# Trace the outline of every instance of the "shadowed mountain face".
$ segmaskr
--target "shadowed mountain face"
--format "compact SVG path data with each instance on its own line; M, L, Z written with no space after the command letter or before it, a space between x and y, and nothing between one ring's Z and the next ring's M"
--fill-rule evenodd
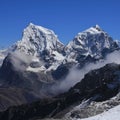
M109 64L97 70L94 70L85 75L84 79L82 79L82 81L78 83L67 92L51 99L45 99L38 102L32 103L33 104L24 105L16 107L12 107L0 114L1 118L1 119L8 120L8 118L10 118L9 120L27 120L37 117L41 118L48 117L55 117L53 116L61 117L58 115L57 114L74 104L82 102L82 100L92 99L90 100L93 101L103 101L108 99L116 95L119 91L120 87L120 83L119 79L120 65L114 64Z
M28 91L24 89L16 88L13 87L9 88L0 88L0 111L4 111L5 110L9 107L15 105L15 106L20 105L24 103L24 104L29 103L30 103L37 100L38 98L38 97L35 93Z
M105 65L108 62L104 62L107 56L117 51L117 54L119 54L119 46L118 42L114 41L110 36L97 25L77 34L73 40L69 42L66 46L61 43L53 31L43 27L32 24L29 24L25 30L24 28L22 39L8 49L0 51L0 63L3 63L0 69L0 111L7 110L6 111L0 114L0 118L4 120L27 120L31 118L38 117L42 118L47 117L59 117L62 110L66 110L70 106L82 101L83 100L92 98L92 100L99 101L103 101L108 99L112 97L118 93L119 87L119 72L120 66L117 64L109 64L97 70L87 71L81 71L83 70L88 65L92 63L100 63L97 61L103 61ZM84 77L80 76L79 80L73 79L73 81L67 80L76 75L76 74L70 77L71 71L75 69L77 70L73 72L76 72ZM65 92L65 90L59 85L63 85L70 91ZM27 105L17 106L25 103L32 103ZM39 102L31 102L39 99ZM16 107L10 107L10 106L16 105ZM9 106L10 109L6 110ZM88 71L89 72L89 73L85 75ZM72 82L71 84L68 82Z

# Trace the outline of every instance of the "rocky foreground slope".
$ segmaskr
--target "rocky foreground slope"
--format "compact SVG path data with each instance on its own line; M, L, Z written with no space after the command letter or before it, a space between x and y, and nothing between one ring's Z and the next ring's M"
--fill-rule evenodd
M90 101L87 103L89 104L93 101L94 101L98 102L107 100L112 97L119 93L120 86L119 75L120 69L120 65L116 64L109 64L97 70L94 70L85 75L84 79L82 79L82 81L78 83L67 92L63 94L57 96L50 99L46 99L38 101L31 104L24 105L16 107L12 107L5 111L0 114L0 118L6 120L27 120L38 117L39 118L53 117L58 118L64 117L65 114L69 111L71 106L79 104L84 100L85 101L86 100ZM87 114L84 114L84 110L82 110L82 113L80 110L80 115L76 113L75 110L72 114L71 112L71 117L76 117L75 113L76 114L78 115L76 116L80 118L83 117L87 117L93 115L92 112ZM95 113L94 111L94 115L98 113L100 113L97 109ZM117 102L113 102L113 106L114 106L120 103L114 104ZM85 109L87 113L87 108L85 108ZM95 106L94 104L93 108Z

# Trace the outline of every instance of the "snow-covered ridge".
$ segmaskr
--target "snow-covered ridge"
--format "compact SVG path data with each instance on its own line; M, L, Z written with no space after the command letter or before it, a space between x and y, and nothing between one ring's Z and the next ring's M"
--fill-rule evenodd
M117 106L107 111L95 116L83 119L77 119L78 120L120 120L120 105ZM73 118L73 120L74 120L74 119ZM75 119L75 120L76 120L76 119Z
M101 29L99 25L94 25L96 26L91 27L88 29L82 32L87 32L93 34L98 34L105 31L102 30L102 27ZM79 32L78 34L80 34Z
M38 54L42 51L45 50L49 50L50 53L52 50L56 50L64 45L58 40L57 36L53 31L48 29L41 26L39 26L35 25L31 23L27 26L28 27L24 29L23 34L22 40L20 41L16 44L16 48L27 53L28 54L35 55L33 54Z
M28 66L28 68L26 68L26 70L31 71L37 71L44 70L47 68L44 66L50 67L49 70L52 69L57 69L55 68L62 62L65 58L62 53L63 47L64 47L63 43L60 42L57 36L52 30L45 28L41 26L35 25L32 23L30 23L23 31L22 39L14 44L11 48L13 49L6 50L4 51L8 51L8 52L1 51L0 52L0 63L1 65L3 60L7 55L7 54L9 52L13 52L12 55L15 53L15 55L17 54L19 58L23 56L24 56L24 60L26 58L29 56L31 56L31 63L29 64L33 64L36 66L34 67ZM22 56L20 56L20 51L21 53ZM16 60L21 60L19 59L18 59ZM58 65L56 66L56 63ZM38 67L37 65L38 63ZM26 54L26 57L25 56ZM23 62L23 59L22 60Z
M27 70L31 70L36 69L33 71L37 71L41 69L46 68L45 66L48 66L48 70L54 69L62 63L66 62L65 61L69 62L73 62L77 63L78 61L79 60L75 60L81 55L86 56L90 56L98 59L102 57L102 54L103 50L107 49L108 50L113 50L117 48L118 46L118 42L114 41L113 40L108 34L101 29L98 25L91 27L88 29L84 31L77 34L73 40L68 43L69 44L65 46L64 44L60 42L56 34L52 30L45 28L41 26L35 25L32 23L31 23L23 30L23 34L22 39L15 44L13 46L11 50L12 51L16 52L17 51L21 52L24 54L28 55L33 56L33 62L37 62L39 64L43 63L42 68L31 68L30 65L28 69L27 67ZM3 55L3 52L0 52L0 58L2 62L3 60L6 55Z
M103 50L112 50L117 48L118 46L117 42L116 42L103 30L97 25L92 27L91 27L88 29L84 31L77 34L73 40L74 41L70 41L66 47L68 56L68 58L77 57L78 53L79 54L86 56L90 55L92 57L98 58L102 57L102 54Z

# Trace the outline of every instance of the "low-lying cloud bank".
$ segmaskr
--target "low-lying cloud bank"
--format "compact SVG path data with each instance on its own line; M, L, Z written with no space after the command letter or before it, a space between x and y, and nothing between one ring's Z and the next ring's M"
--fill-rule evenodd
M105 59L103 60L101 60L95 63L90 63L85 65L84 68L78 70L76 67L71 68L69 73L65 79L63 80L62 80L51 87L47 89L50 91L52 92L50 93L57 94L68 91L68 90L83 79L85 74L92 70L100 68L104 66L109 63L115 63L120 64L120 51L115 51L107 55ZM22 71L26 70L27 65L28 65L32 62L33 56L30 56L22 53L18 51L10 54L12 54L11 60L12 58L13 65L14 65L16 70L20 70Z
M113 63L120 64L120 51L113 51L115 52L108 54L110 55L107 55L105 59L97 62L95 63L90 63L86 65L85 66L85 67L79 70L75 68L72 68L69 73L67 77L65 77L67 78L61 81L61 82L56 85L55 84L52 88L52 91L56 93L56 94L64 92L68 90L72 87L77 83L81 81L84 77L85 74L92 70L100 68L104 66L109 63Z
M26 70L26 66L28 66L32 61L32 56L24 54L23 52L15 51L16 52L12 52L10 53L12 57L11 58L14 68L19 71L23 71Z

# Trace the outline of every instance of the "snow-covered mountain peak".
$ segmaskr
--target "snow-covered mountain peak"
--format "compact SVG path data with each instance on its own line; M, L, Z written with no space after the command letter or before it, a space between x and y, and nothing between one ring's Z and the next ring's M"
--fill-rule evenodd
M44 27L36 25L32 23L31 23L27 26L28 27L24 29L24 32L31 29L34 31L36 29L44 33L45 34L55 34L53 31Z
M49 50L50 53L51 51L59 49L64 46L63 45L58 39L57 36L52 30L45 28L41 26L33 25L35 24L31 23L24 29L23 34L22 40L17 43L16 45L16 49L19 49L21 51L25 52L25 53L34 55L35 54L39 54L43 51L45 50Z
M31 56L31 63L29 64L37 64L35 68L32 68L29 66L30 67L26 69L28 70L37 71L33 69L37 69L41 70L41 67L52 69L56 68L63 60L64 58L62 51L63 53L63 48L64 46L59 40L57 36L52 30L45 28L41 26L35 25L32 23L31 23L24 29L22 39L15 44L14 47L14 52L21 53L25 56L26 55ZM54 66L56 67L53 67Z
M34 25L31 21L28 26L33 26Z
M33 61L41 64L48 69L55 68L62 63L66 62L65 61L69 62L73 62L77 63L78 62L85 61L86 57L90 58L88 61L92 58L98 59L103 57L103 54L106 54L106 52L112 51L118 47L118 43L115 41L104 31L97 25L93 26L88 29L77 34L73 40L66 46L65 46L61 43L57 37L57 36L52 30L45 28L41 26L35 25L32 23L31 23L24 29L22 39L19 41L12 47L14 49L11 51L16 51L23 52L23 54L26 54L32 56L32 63ZM3 60L3 56L1 55L2 60L1 61Z
M118 46L118 44L103 30L97 25L96 25L92 27L91 27L88 29L84 31L77 34L73 40L74 41L68 42L70 43L66 46L67 50L67 54L69 57L67 58L75 58L82 55L86 56L90 56L99 59L97 58L101 58L103 53L104 53L109 50L111 51L112 50L116 49Z
M95 26L96 29L101 29L99 25L97 23Z
M82 32L78 33L80 35L84 33L85 34L96 34L105 33L101 28L99 25L94 25L96 26L91 27L88 29Z

